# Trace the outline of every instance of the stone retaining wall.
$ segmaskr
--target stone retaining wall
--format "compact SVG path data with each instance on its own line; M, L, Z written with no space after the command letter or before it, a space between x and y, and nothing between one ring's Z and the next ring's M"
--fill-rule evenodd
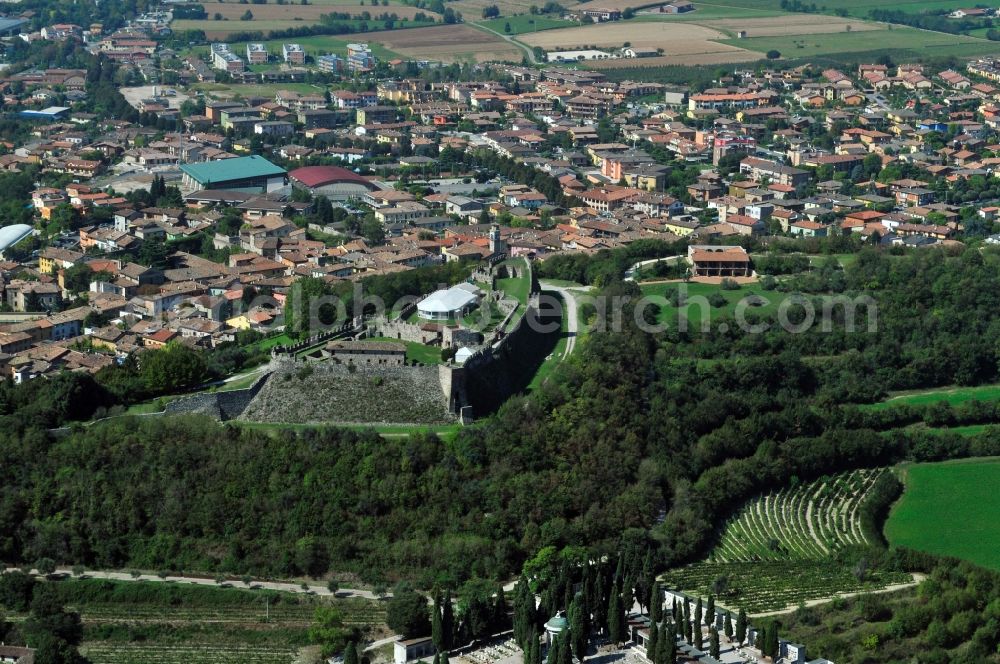
M225 421L238 418L267 382L270 376L270 372L265 372L249 388L227 391L205 392L179 398L167 403L164 411L165 415L188 414L204 414L212 416L221 421Z
M276 363L275 370L265 385L242 413L240 420L263 422L312 423L316 422L393 423L431 424L454 422L442 390L438 366L402 366L343 365L332 362L298 362L285 360Z

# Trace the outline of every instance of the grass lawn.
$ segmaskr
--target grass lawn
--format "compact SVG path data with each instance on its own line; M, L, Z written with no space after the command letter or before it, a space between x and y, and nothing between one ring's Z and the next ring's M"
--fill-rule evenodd
M491 331L503 320L504 314L495 303L484 299L478 307L462 318L462 322L463 326L484 333Z
M182 395L169 396L161 397L154 400L131 405L126 409L124 414L129 415L136 415L160 412L164 410L164 404L178 398Z
M230 421L228 425L244 427L261 430L270 431L295 430L297 431L327 427L357 430L373 430L382 437L389 439L404 438L416 433L433 433L447 441L452 440L462 428L462 424L420 425L409 426L401 425L375 425L330 423L318 424L282 423L271 423L236 421Z
M990 401L1000 399L1000 384L971 387L953 387L930 390L901 393L884 401L872 404L866 404L860 407L875 410L879 410L892 407L896 405L909 405L914 406L925 405L942 401L955 405L973 400Z
M761 306L747 306L745 314L768 315L776 312L780 303L793 294L774 291L763 291L758 284L742 285L738 290L722 290L719 285L713 284L673 282L665 283L642 283L640 287L645 296L650 296L652 303L658 305L660 309L657 319L657 323L675 323L683 316L693 324L707 315L710 322L725 316L732 318L740 301L751 295L762 296L767 301ZM688 301L685 305L679 308L662 299L679 288L686 289ZM726 306L713 307L708 304L707 298L717 292L726 299Z
M950 433L967 436L977 435L984 432L989 427L998 425L988 424L979 424L975 425L969 425L946 428L928 428L927 430L931 432L942 433Z
M421 344L414 342L402 341L395 339L380 337L374 337L365 340L376 341L388 341L406 344L406 360L413 361L426 365L432 365L441 364L441 349L438 347Z
M857 53L879 50L898 50L926 57L969 56L995 52L997 47L994 43L981 39L895 26L892 30L876 31L864 31L770 37L751 37L744 39L728 39L720 42L762 53L777 49L784 58L798 58L847 53Z
M252 345L262 350L269 350L274 347L280 345L290 345L296 342L287 335L288 334L282 333L273 337L269 337L256 342Z
M503 34L515 35L557 28L571 27L579 24L573 21L564 20L560 18L551 18L543 16L533 16L529 14L479 21L475 23ZM509 32L504 29L509 24L510 28Z
M1000 521L995 518L1000 505L1000 494L995 490L1000 483L1000 459L978 459L913 465L902 468L903 479L906 487L903 496L893 508L885 527L885 533L891 544L942 555L958 557L995 570L1000 570Z
M832 257L837 259L841 266L845 269L855 263L857 259L857 254L832 254L828 255L809 255L810 264L815 267L823 264L827 258Z
M567 288L587 288L582 284L576 282L568 280L552 279L546 278L541 280L548 284L555 286Z
M526 388L529 393L538 389L561 362L568 342L568 323L565 313L565 304L563 310L564 314L561 323L561 335L555 346L550 353L538 368L535 375ZM550 294L563 300L562 296L557 292L553 291L549 291Z
M223 384L218 387L218 391L231 391L249 388L261 377L262 373L251 373L249 374Z
M501 279L497 280L497 288L504 291L507 295L517 300L522 305L526 305L530 288L530 282L526 275L524 277ZM513 259L506 264L516 263L523 265L523 260L519 259Z

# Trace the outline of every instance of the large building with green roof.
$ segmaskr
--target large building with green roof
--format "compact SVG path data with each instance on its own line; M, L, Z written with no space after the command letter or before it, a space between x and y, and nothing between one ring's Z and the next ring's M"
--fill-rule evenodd
M251 192L268 192L282 187L287 183L285 170L257 154L249 156L198 163L184 164L180 167L183 174L182 188L189 192L204 189L227 190L237 190Z

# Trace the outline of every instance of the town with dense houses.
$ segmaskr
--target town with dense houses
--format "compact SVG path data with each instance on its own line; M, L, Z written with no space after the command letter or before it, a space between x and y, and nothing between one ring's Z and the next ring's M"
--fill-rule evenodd
M11 0L0 3L0 426L6 485L0 487L0 662L62 664L176 663L319 664L963 664L1000 662L1000 545L992 493L1000 476L1000 347L993 280L1000 267L1000 8L945 2L911 11L883 3L701 2L472 3L468 0L232 0ZM998 474L990 475L967 457L992 458ZM939 462L949 481L928 479Z
M511 255L537 259L564 252L592 253L646 239L727 245L724 255L690 252L691 275L753 276L750 259L740 248L741 238L851 236L887 246L945 247L991 227L999 207L970 205L989 195L999 147L1000 89L992 84L993 61L979 60L960 71L932 71L915 64L863 64L850 71L804 67L736 72L696 93L656 83L611 82L595 71L484 64L476 79L428 83L396 74L402 65L391 67L366 90L319 86L313 95L279 89L271 96L214 98L200 93L177 106L178 91L148 84L131 102L141 120L134 122L87 113L86 69L28 70L3 78L4 103L27 120L25 134L2 159L5 173L37 172L41 180L31 192L32 231L5 244L3 305L11 312L0 336L0 349L9 374L19 381L67 369L96 371L119 358L173 341L203 348L233 341L240 330L268 333L282 327L281 300L299 277L351 281L452 261L482 261L488 254L488 229L497 225ZM221 68L258 57L254 47L241 55L212 47L212 63L186 62L179 81L200 80L203 67ZM116 43L157 43L138 26L93 42L102 55ZM280 305L244 311L233 308L248 291L269 292ZM129 193L160 183L164 195L139 199ZM119 71L136 65L117 57L105 61Z

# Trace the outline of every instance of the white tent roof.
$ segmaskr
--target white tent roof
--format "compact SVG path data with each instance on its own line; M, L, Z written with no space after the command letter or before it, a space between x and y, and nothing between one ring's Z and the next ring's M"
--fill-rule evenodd
M436 291L418 303L417 308L420 313L431 313L444 314L458 311L471 304L476 302L478 296L459 286L453 287Z
M14 224L0 229L0 251L3 251L15 244L32 232L32 227L25 224Z

